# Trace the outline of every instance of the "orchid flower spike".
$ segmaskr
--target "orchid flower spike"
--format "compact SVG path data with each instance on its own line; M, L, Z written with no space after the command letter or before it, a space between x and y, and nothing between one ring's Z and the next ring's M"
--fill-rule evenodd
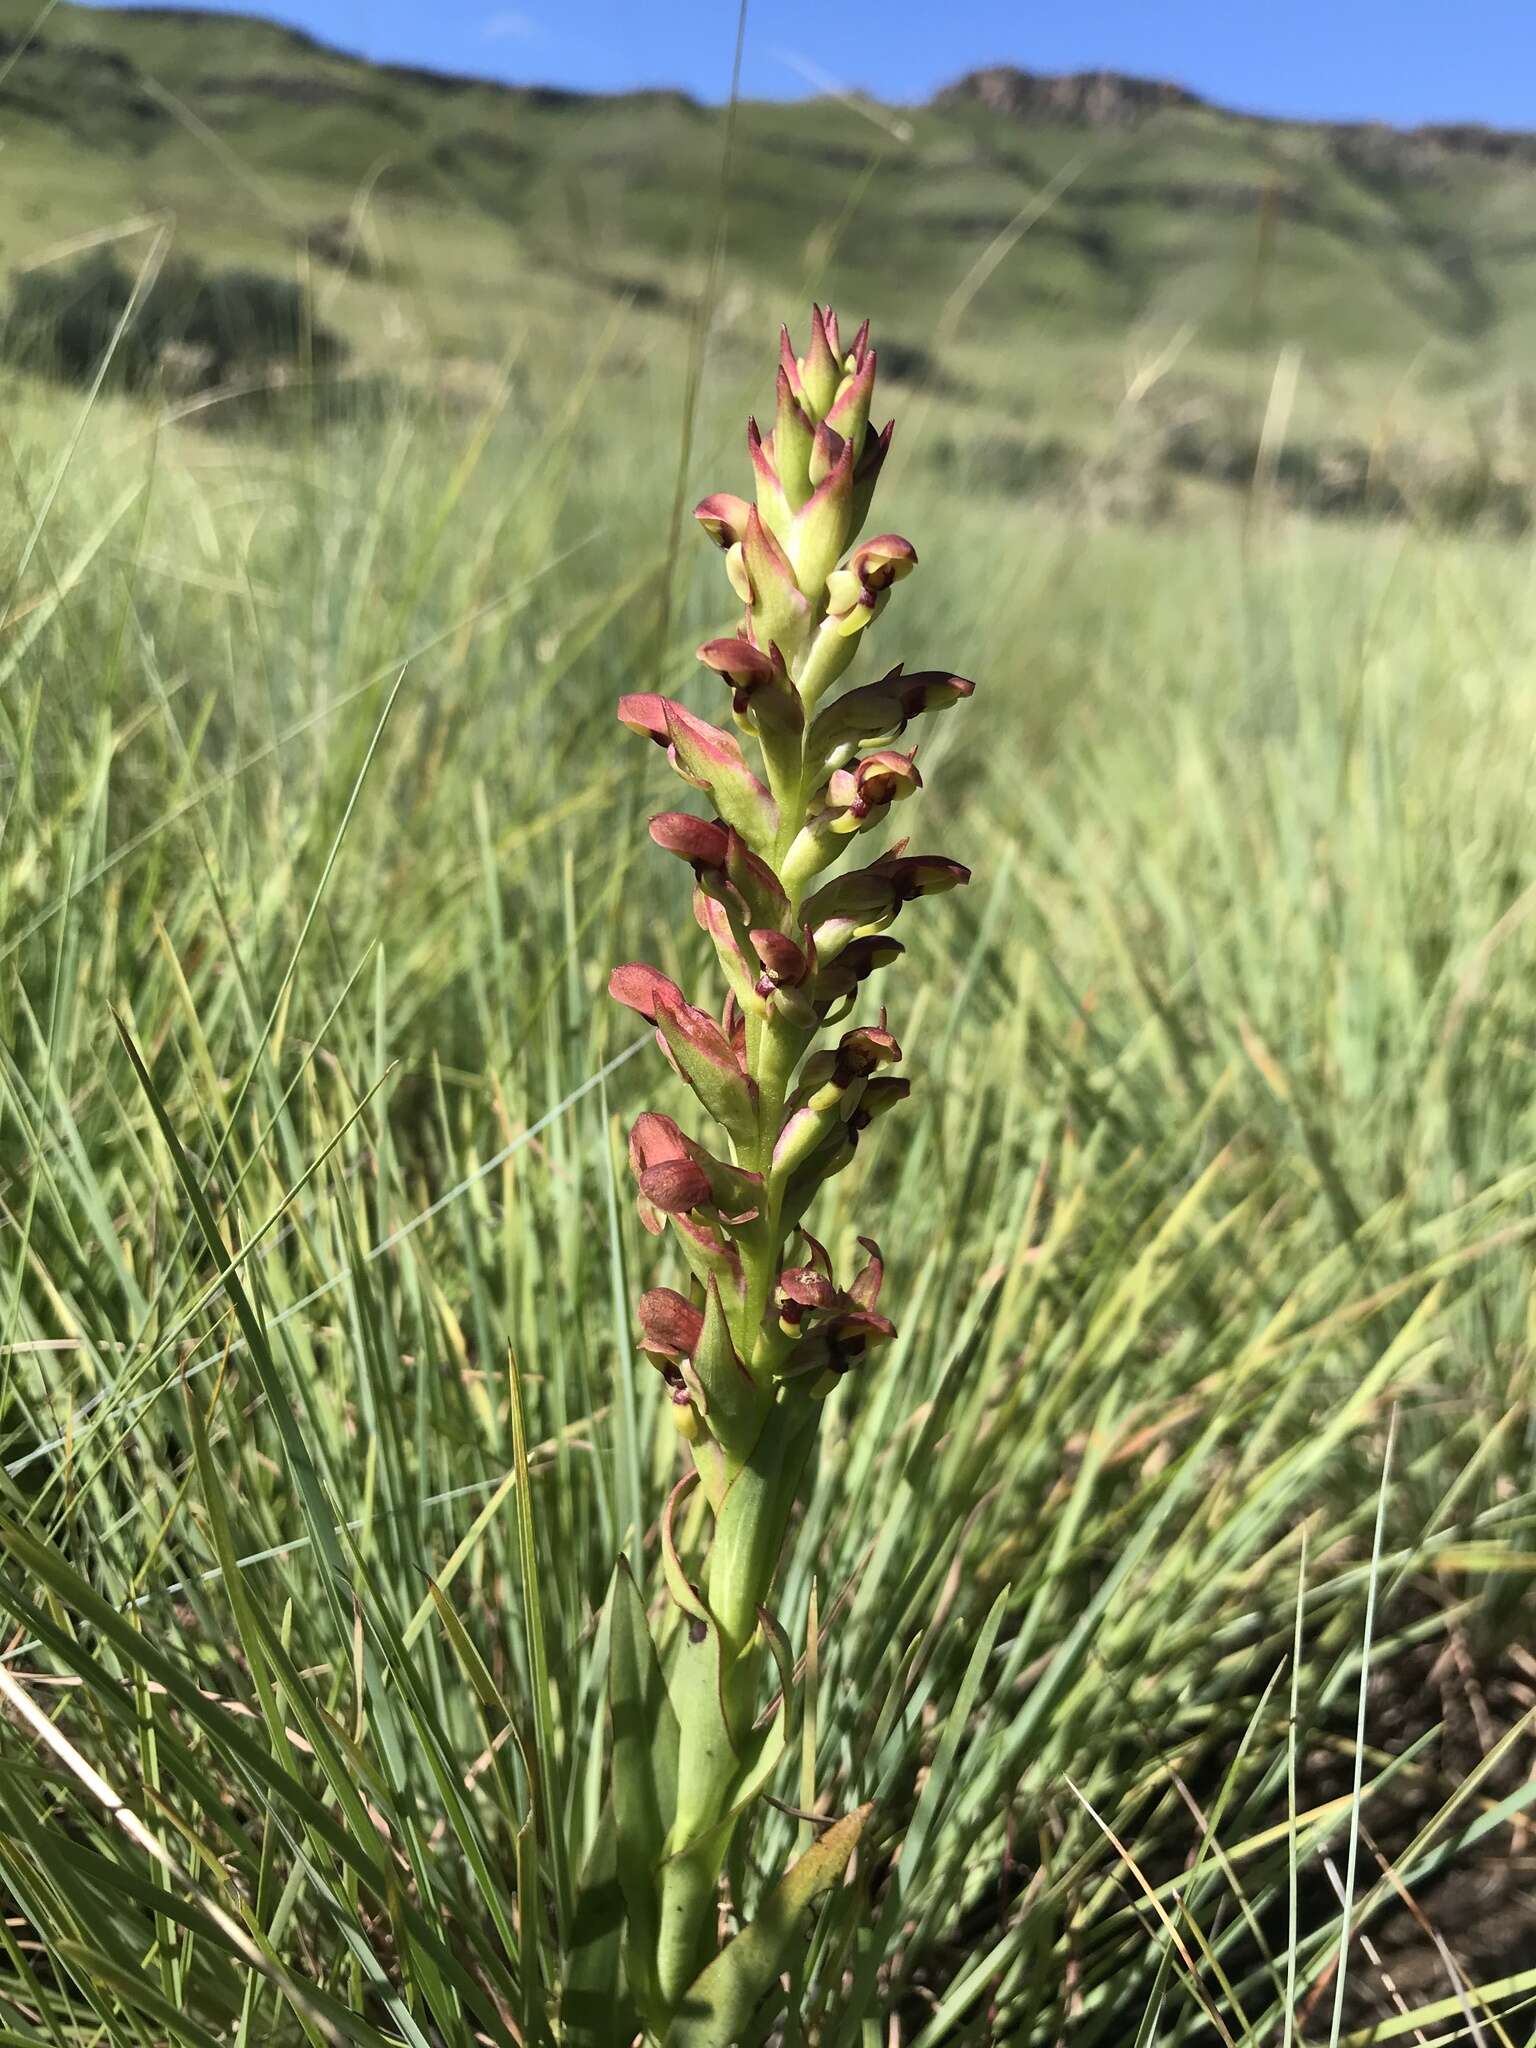
M692 1469L674 1497L696 1486L703 1510L685 1544L668 1509L661 1519L661 1559L678 1627L660 1625L656 1646L679 1736L666 1781L614 1803L631 1986L649 2029L663 2036L716 1951L718 1882L745 1811L739 1760L753 1753L766 1684L774 1676L788 1712L789 1667L771 1657L773 1585L826 1397L851 1373L866 1371L897 1330L880 1304L886 1265L872 1236L857 1239L864 1262L840 1280L838 1259L802 1227L819 1189L855 1158L869 1128L910 1093L887 1015L849 1021L870 987L904 952L885 931L908 903L967 883L970 870L944 852L907 853L904 839L830 879L823 874L923 791L910 725L967 701L974 684L945 670L894 669L832 697L919 564L913 543L890 531L861 539L893 432L872 422L878 356L865 323L849 341L831 308L815 307L803 351L783 332L772 406L747 428L751 497L712 492L695 509L738 608L723 632L699 647L705 716L656 693L625 696L620 721L661 748L698 807L661 810L649 823L651 841L692 870L694 919L710 939L724 990L694 999L658 968L631 962L613 970L610 994L653 1025L661 1051L714 1130L697 1138L661 1111L644 1111L630 1132L629 1157L643 1227L674 1239L680 1269L638 1301L638 1348L657 1370ZM726 1509L778 1474L750 1514Z

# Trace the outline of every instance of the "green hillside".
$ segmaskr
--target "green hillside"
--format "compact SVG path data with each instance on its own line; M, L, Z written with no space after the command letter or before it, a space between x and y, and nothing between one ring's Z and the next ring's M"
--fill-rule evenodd
M715 333L722 352L760 329L765 312L817 292L877 317L894 371L943 389L948 433L984 424L998 482L1025 481L1063 456L1178 446L1183 470L1243 466L1264 422L1310 444L1340 434L1523 466L1525 367L1536 341L1536 172L1530 139L1473 131L1395 132L1259 121L1128 80L1043 81L1003 71L964 81L922 108L895 111L823 101L742 107L730 169L729 235ZM355 365L453 383L526 344L533 360L574 325L623 335L610 375L675 345L688 322L714 225L726 116L669 93L597 99L369 65L274 24L235 17L59 5L33 34L34 0L0 0L1 264L8 270L60 260L86 235L122 230L128 262L167 218L182 249L207 261L284 271L312 261L319 309L353 341Z

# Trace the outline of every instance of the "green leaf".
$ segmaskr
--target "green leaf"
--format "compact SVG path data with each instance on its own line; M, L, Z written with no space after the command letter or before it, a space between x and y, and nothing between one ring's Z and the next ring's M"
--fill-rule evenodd
M164 2039L182 2044L182 2048L219 2048L220 2036L201 2025L193 2016L166 1999L147 1976L133 1973L111 1957L75 1941L61 1940L55 1944L59 1961L78 1970L87 1981L93 1979L109 1988L124 2004L143 2014L162 2030Z
M751 1377L738 1357L714 1276L707 1283L703 1325L689 1366L691 1378L696 1376L711 1430L735 1462L745 1459L755 1444L771 1400Z
M793 1651L779 1623L766 1608L758 1608L759 1624L774 1660L780 1683L779 1709L747 1757L732 1794L731 1819L742 1812L768 1784L798 1729L799 1692L795 1684Z
M618 1561L611 1593L610 1701L613 1721L612 1800L617 1842L617 1871L627 1910L629 1978L642 2003L654 2009L657 2002L655 1963L659 1925L659 1868L676 1811L679 1732L648 1626L644 1605L626 1559Z
M113 1012L118 1035L146 1097L211 1260L225 1278L225 1286L283 1447L315 1551L328 1568L322 1583L342 1631L349 1629L351 1619L338 1590L348 1580L336 1529L340 1517L327 1497L295 1411L295 1399L303 1400L303 1389L288 1386L279 1372L264 1325L232 1261L206 1193L135 1042L122 1019Z
M667 718L672 753L685 778L708 791L722 820L733 827L753 850L765 855L771 851L778 831L779 813L767 789L748 769L740 747L733 738L686 716Z
M611 2048L615 2040L629 2041L639 2026L639 2017L622 1972L625 1901L618 1874L618 1844L612 1797L605 1805L579 1878L569 1941L561 2004L567 2048Z
M720 1630L713 1620L693 1617L679 1633L669 1672L669 1694L678 1725L689 1729L689 1744L679 1754L677 1801L669 1850L672 1855L682 1854L706 1836L719 1818L721 1791L735 1776L740 1763L723 1704L725 1656Z
M657 1006L657 1024L682 1074L707 1112L741 1145L751 1144L758 1135L758 1108L753 1090L718 1028L691 1007L681 1010Z
M532 1732L537 1778L539 1840L549 1849L556 1926L563 1931L570 1917L570 1884L565 1841L558 1819L563 1807L560 1764L554 1730L539 1551L532 1510L527 1431L522 1375L516 1360L509 1357L509 1387L515 1469L517 1476L516 1554L522 1601L528 1666L534 1710Z
M671 2008L695 1976L708 1950L707 1929L713 1922L713 1902L727 1836L720 1822L741 1764L725 1709L726 1653L719 1625L684 1582L687 1625L678 1632L668 1674L669 1692L680 1730L687 1730L679 1749L677 1807L666 1859L659 1872L660 1912L657 1953L658 1985L663 2006Z
M801 1940L800 1917L818 1898L835 1887L874 1810L869 1803L837 1823L792 1866L767 1897L756 1919L739 1933L696 1979L666 2036L667 2048L730 2048L741 2039L755 2011Z

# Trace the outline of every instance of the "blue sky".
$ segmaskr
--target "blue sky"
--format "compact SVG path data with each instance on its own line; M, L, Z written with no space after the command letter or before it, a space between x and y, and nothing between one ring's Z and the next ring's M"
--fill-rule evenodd
M888 100L915 100L969 67L1000 61L1048 71L1104 66L1174 79L1225 103L1298 116L1381 118L1401 123L1463 118L1536 129L1536 6L1529 0L1128 0L854 0L751 0L745 86L754 97L790 97L828 81L862 87ZM273 0L270 6L231 9L271 13L366 55L506 78L609 90L645 84L677 84L704 98L721 98L728 88L736 9L730 0L306 0Z

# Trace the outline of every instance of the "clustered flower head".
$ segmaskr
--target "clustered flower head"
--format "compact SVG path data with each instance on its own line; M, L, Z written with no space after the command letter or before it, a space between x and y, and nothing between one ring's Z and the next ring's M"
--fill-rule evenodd
M612 973L611 995L652 1024L661 1051L722 1135L704 1141L656 1110L637 1118L628 1144L641 1221L653 1234L671 1229L687 1270L681 1286L653 1286L637 1305L641 1348L660 1373L693 1465L661 1517L662 1568L685 1627L658 1642L673 1719L662 1723L669 1762L646 1796L614 1783L631 1981L658 2027L698 1990L717 1924L716 1887L738 1819L767 1781L791 1688L783 1635L768 1606L779 1557L826 1394L897 1334L880 1305L885 1266L873 1237L860 1237L861 1265L843 1275L805 1222L817 1190L850 1162L870 1125L908 1096L900 1042L866 986L903 954L892 928L909 902L968 882L964 865L899 839L834 875L827 874L923 789L913 726L972 695L971 682L943 671L887 672L834 695L918 556L897 534L860 538L893 431L870 422L877 361L865 325L845 349L832 311L816 307L804 356L783 335L772 432L747 428L755 500L714 493L696 508L742 610L731 630L697 650L719 710L708 718L659 693L624 696L619 719L658 746L698 802L651 818L650 840L691 870L693 915L714 949L724 993L696 999L655 966L628 962ZM694 1486L708 1509L699 1579L690 1578L673 1525L675 1504ZM780 1669L778 1738L758 1725L760 1680L769 1651ZM631 1689L614 1727L635 1725Z
M624 697L620 720L664 748L675 772L707 800L708 812L665 811L650 821L651 840L692 868L694 917L712 942L726 986L723 1007L697 1005L656 968L630 963L613 973L611 994L654 1024L661 1050L728 1138L723 1158L653 1111L639 1118L629 1144L642 1221L655 1232L671 1223L692 1277L688 1295L655 1288L640 1303L642 1344L670 1386L680 1430L698 1449L717 1437L708 1390L692 1367L712 1297L719 1302L737 1370L759 1388L819 1397L895 1331L876 1307L882 1262L868 1239L869 1265L846 1289L836 1284L827 1252L809 1236L789 1246L819 1186L849 1162L867 1125L907 1095L899 1045L884 1019L844 1028L834 1044L812 1052L818 1034L852 1016L868 980L902 955L889 929L907 902L969 880L960 862L896 845L865 865L815 886L825 870L923 787L911 725L970 696L971 682L940 671L907 674L901 666L827 701L918 555L895 533L859 539L893 432L870 421L877 361L866 323L845 348L834 313L816 307L804 356L783 332L772 432L747 427L756 501L715 492L695 511L743 608L735 628L697 651L722 688L733 732L656 693ZM751 763L737 733L757 743Z

